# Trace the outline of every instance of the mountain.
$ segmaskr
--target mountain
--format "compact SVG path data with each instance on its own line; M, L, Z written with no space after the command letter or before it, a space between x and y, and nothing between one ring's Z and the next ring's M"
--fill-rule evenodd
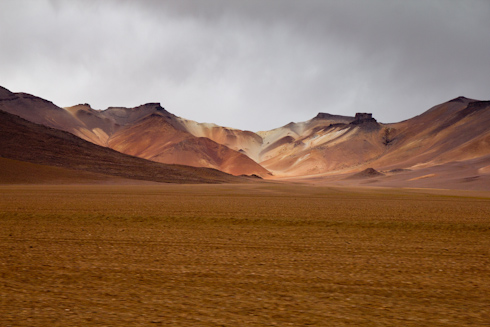
M25 93L13 93L4 88L0 88L0 110L14 114L35 123L69 132L92 143L111 148L124 153L163 163L212 168L235 175L249 175L268 176L269 172L246 155L241 152L232 149L209 138L205 139L188 132L187 125L196 129L200 124L182 119L171 114L161 107L159 103L150 103L134 108L111 107L104 111L94 110L87 103L67 108L60 108L48 101ZM155 143L148 145L151 138Z
M420 115L402 122L389 124L378 123L371 115L359 113L354 117L336 117L326 114L320 114L312 120L302 123L291 123L279 129L260 133L264 138L273 136L260 164L276 175L299 181L321 183L325 182L352 185L363 184L396 187L433 187L490 190L490 101L481 101L460 97L447 102L437 105ZM379 170L379 174L371 173Z
M481 101L460 97L437 105L418 116L401 122L388 124L380 123L370 113L358 113L354 116L344 116L321 113L306 122L292 122L276 129L255 133L207 123L200 123L176 116L166 110L158 103L150 103L134 108L111 107L105 110L95 110L86 104L61 109L48 101L21 93L12 93L5 89L0 89L0 109L19 115L29 120L69 132L93 143L128 154L157 162L214 168L235 175L256 175L266 178L310 181L329 180L338 175L341 181L347 176L353 175L351 182L361 180L355 176L365 176L362 183L395 180L412 186L428 182L454 175L470 181L468 185L476 185L476 181L486 180L490 170L488 158L490 154L490 101ZM356 174L371 169L381 174ZM442 171L452 172L446 176Z
M25 93L13 93L6 89L0 86L0 110L19 116L31 122L66 131L75 132L75 126L79 126L81 123L68 112L62 108L58 107L51 102L41 98Z
M218 143L209 138L195 135L189 132L186 124L191 124L167 112L158 104L149 104L142 107L155 107L152 113L121 128L109 138L107 146L121 152L133 155L154 161L165 163L179 164L200 167L214 168L235 175L254 175L265 176L270 173L246 155L230 148L226 145ZM126 112L132 112L128 108Z
M168 112L158 103L150 103L134 108L111 107L103 111L94 110L87 104L66 108L71 115L79 119L84 128L78 126L72 129L74 134L100 145L109 147L118 151L150 160L163 163L189 165L189 166L214 168L235 175L249 175L268 176L269 172L246 155L239 151L230 148L226 142L220 143L215 142L205 131L204 124L200 124L180 118Z
M473 100L460 97L436 106L416 117L399 123L381 124L368 114L359 114L355 117L338 117L322 114L309 121L298 124L292 123L276 130L261 133L268 147L263 150L261 165L277 175L288 176L297 176L329 174L337 172L359 171L373 166L379 169L414 169L442 164L458 160L469 160L490 154L490 102ZM272 138L269 142L266 138Z
M308 121L300 123L291 123L281 128L266 132L258 132L264 139L266 146L261 153L261 164L275 175L292 177L297 176L314 175L329 172L355 168L368 162L381 155L384 149L380 135L381 125L368 114L359 113L355 117L337 116L321 113L314 118Z
M33 123L6 112L0 110L0 165L2 169L0 176L1 182L13 182L44 181L53 179L74 181L79 180L134 180L173 183L241 183L249 181L247 177L235 177L217 170L177 165L170 165L158 163L120 153L114 150L96 145L64 131Z
M396 166L411 167L426 167L453 161L462 161L477 158L490 154L490 101L479 101L461 97L454 99L436 106L418 116L400 123L386 125L384 130L390 151L377 162L377 164L388 168Z

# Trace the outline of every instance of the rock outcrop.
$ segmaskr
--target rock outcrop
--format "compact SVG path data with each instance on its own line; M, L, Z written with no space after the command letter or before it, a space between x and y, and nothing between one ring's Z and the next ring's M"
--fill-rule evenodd
M354 120L350 124L357 125L365 123L377 123L377 120L372 117L372 113L356 113Z

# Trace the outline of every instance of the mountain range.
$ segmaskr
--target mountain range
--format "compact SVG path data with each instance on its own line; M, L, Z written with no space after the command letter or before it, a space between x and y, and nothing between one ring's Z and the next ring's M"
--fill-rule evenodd
M358 113L354 116L343 116L320 113L308 121L292 123L269 131L252 132L184 119L167 111L158 103L148 103L134 108L112 107L105 110L96 110L86 103L62 109L48 100L24 93L14 93L0 86L1 140L0 157L35 164L73 168L101 161L107 163L107 169L84 169L91 173L104 174L118 161L136 167L156 165L163 170L174 167L197 174L212 175L220 182L239 182L255 178L321 183L361 184L385 186L438 187L477 189L488 189L490 184L490 102L459 97L435 106L420 115L398 123L379 123L370 113ZM59 148L59 144L47 144L55 138L68 139L79 148L85 149L69 151L61 156L51 155L52 160L35 160L31 157L45 157L51 147ZM154 180L151 176L129 177L120 166L117 177ZM199 182L196 174L187 182ZM14 156L16 141L20 152ZM45 147L39 147L40 140L45 140ZM88 157L83 159L79 156L85 151ZM10 139L10 148L6 148L6 139ZM186 180L185 174L174 180ZM35 154L30 157L21 152ZM134 167L133 171L145 171ZM105 157L113 159L105 162Z

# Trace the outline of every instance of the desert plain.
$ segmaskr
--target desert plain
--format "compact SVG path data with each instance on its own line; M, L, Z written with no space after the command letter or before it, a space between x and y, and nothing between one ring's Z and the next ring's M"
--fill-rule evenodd
M264 182L247 184L195 185L158 184L72 185L1 185L0 191L0 326L481 326L490 325L490 195L486 192L358 187L354 188Z

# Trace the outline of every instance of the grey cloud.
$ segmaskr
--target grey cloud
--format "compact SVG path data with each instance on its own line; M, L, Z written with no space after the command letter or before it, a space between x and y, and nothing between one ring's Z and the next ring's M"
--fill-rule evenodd
M490 67L487 63L490 53L490 4L486 1L385 1L381 0L307 1L271 0L224 1L220 0L140 1L15 1L5 0L0 5L0 57L1 85L16 91L26 91L49 99L60 105L89 102L98 109L113 105L135 106L145 102L159 101L170 111L182 117L239 128L255 130L270 129L289 122L309 119L319 111L349 115L359 111L372 112L382 122L399 121L423 112L431 106L459 95L487 99L490 82Z

